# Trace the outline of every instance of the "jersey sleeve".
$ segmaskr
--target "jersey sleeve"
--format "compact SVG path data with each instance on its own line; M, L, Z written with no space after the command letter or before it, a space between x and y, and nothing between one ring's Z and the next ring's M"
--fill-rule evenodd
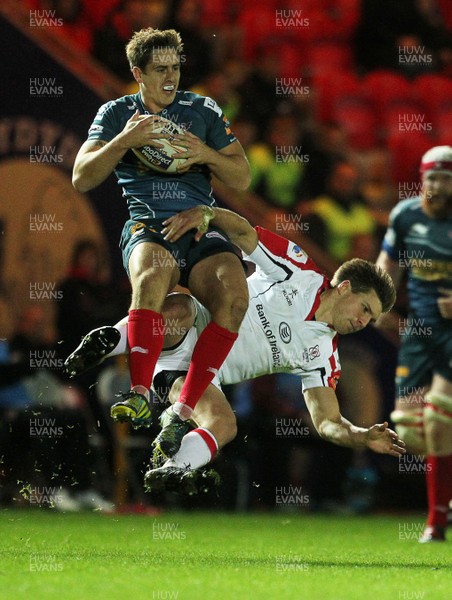
M236 141L237 139L231 130L229 121L217 103L210 97L202 97L203 103L202 110L206 120L207 125L206 142L208 146L218 151Z
M403 233L401 224L403 212L403 202L401 204L394 207L390 214L389 219L388 227L382 243L382 249L386 251L392 260L397 261L404 249Z
M112 140L120 131L114 111L115 101L110 101L100 107L88 131L88 140L100 140L108 142Z
M314 271L321 274L315 263L299 246L283 237L261 227L257 226L256 230L258 237L258 244L254 251L245 258L256 264L258 270L269 279L273 281L279 282L288 280L301 271Z
M328 360L321 366L308 370L301 371L302 392L315 387L329 387L335 391L341 374L341 368L337 348L337 335L333 340L333 350ZM309 349L309 351L315 351L315 347Z

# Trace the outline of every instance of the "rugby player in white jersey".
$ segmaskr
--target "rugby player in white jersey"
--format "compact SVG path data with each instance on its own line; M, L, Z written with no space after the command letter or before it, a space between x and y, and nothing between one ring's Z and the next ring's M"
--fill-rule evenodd
M390 277L372 263L359 259L348 261L339 268L330 283L301 248L292 242L260 227L253 228L246 220L231 211L215 208L213 220L245 254L245 258L256 265L256 271L247 279L250 299L249 307L239 331L239 336L225 362L200 400L193 415L195 430L186 421L176 425L171 407L162 413L161 424L166 431L163 442L172 439L172 446L163 443L160 434L154 442L154 463L162 457L167 459L163 466L150 469L144 478L147 489L196 489L197 474L203 472L201 468L212 460L220 448L236 436L235 416L221 389L221 384L231 384L268 374L282 372L300 375L304 398L316 429L322 438L337 444L354 448L368 447L376 452L398 456L405 452L403 441L384 423L365 428L355 426L341 415L335 391L340 372L337 342L338 335L359 331L391 309L395 300L395 289ZM209 312L189 295L172 293L167 299L163 314L171 327L156 367L154 386L157 396L167 395L171 404L177 399L199 334L209 321ZM108 356L127 352L126 318L113 328L102 328L87 335L80 345L66 361L66 370L73 376L101 359L102 354ZM164 232L169 241L177 239L187 231L202 226L202 211L194 207L166 220ZM106 345L98 344L100 337L111 339L112 351ZM203 235L200 230L194 238L198 239Z

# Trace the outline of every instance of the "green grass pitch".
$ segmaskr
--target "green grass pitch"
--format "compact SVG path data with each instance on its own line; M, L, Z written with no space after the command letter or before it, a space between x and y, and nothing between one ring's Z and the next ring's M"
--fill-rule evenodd
M279 514L230 514L211 512L163 513L157 517L138 515L103 515L99 513L59 514L47 509L15 510L3 508L0 513L0 598L7 600L29 599L88 600L205 600L258 600L262 599L289 600L353 600L357 599L400 600L448 600L452 598L452 543L421 545L416 541L422 528L422 519L414 515L355 517Z

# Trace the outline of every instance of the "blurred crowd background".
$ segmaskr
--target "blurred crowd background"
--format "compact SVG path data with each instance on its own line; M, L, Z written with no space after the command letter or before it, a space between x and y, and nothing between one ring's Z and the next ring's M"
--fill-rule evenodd
M216 185L218 201L252 220L301 243L330 276L339 263L356 256L375 261L391 208L401 199L419 194L418 166L421 155L431 146L452 143L452 7L448 0L308 0L296 1L254 0L23 0L24 9L62 18L62 25L47 32L78 52L81 64L97 61L110 75L121 95L137 91L123 49L133 32L145 27L174 28L181 33L185 48L180 88L213 97L223 109L248 156L253 171L250 192L238 195ZM126 359L110 361L74 381L62 376L60 365L87 331L102 324L113 324L127 312L130 291L122 273L112 277L109 253L94 240L81 236L70 252L66 275L53 291L52 310L32 301L17 314L9 305L8 290L2 285L0 322L1 504L30 504L30 494L54 490L56 509L78 510L85 506L121 506L188 505L176 497L149 497L143 493L141 480L154 431L135 432L109 422L108 412L116 391L128 389ZM362 512L424 505L423 473L404 474L396 460L343 449L322 442L314 432L302 399L300 382L294 377L279 375L241 384L226 390L239 420L239 434L215 462L224 482L220 496L189 500L190 504L241 510L294 510ZM338 391L344 415L363 427L388 418L393 402L399 319L406 313L402 289L393 321L342 340L339 348L343 372ZM276 488L299 490L310 501L278 506ZM86 128L94 115L86 115Z

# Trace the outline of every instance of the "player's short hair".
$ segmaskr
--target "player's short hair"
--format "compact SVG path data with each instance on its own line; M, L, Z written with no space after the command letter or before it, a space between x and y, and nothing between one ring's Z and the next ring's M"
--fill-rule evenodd
M126 47L126 54L131 70L135 65L143 71L149 62L153 51L161 49L174 49L181 56L183 49L183 45L181 37L179 33L173 29L163 30L155 29L151 27L135 32Z
M353 293L365 293L374 290L382 305L382 312L385 313L390 311L394 304L396 299L396 290L392 278L385 270L371 262L358 258L354 258L342 264L335 273L331 282L333 288L343 281L349 280L351 285L351 289Z

